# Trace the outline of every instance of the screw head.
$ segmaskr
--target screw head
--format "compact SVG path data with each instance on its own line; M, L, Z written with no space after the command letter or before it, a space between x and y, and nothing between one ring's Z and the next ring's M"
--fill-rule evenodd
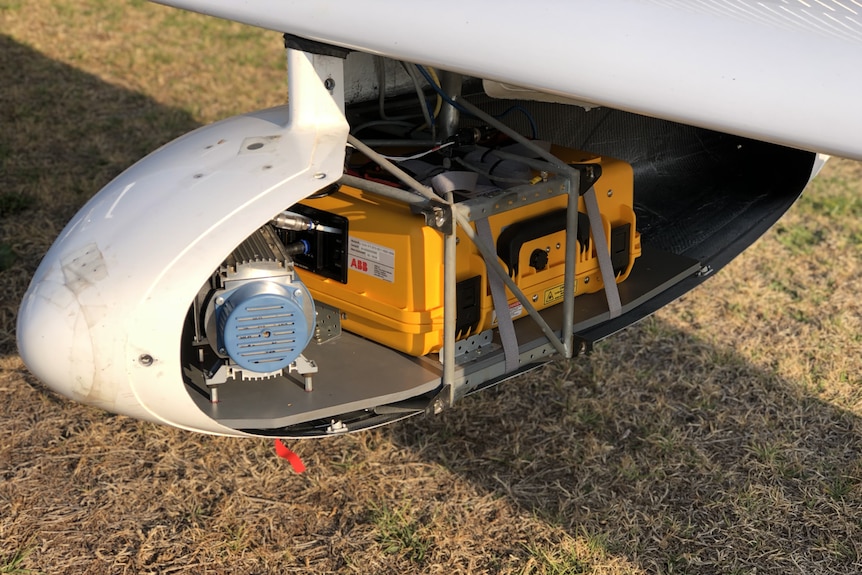
M151 366L154 362L154 358L148 354L141 354L138 359L139 362L142 366L147 367Z

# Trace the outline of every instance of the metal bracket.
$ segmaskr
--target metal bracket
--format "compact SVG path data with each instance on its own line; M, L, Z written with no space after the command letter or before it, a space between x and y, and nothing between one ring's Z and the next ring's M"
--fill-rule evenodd
M314 335L314 339L315 343L321 344L336 338L340 336L342 332L341 321L341 312L337 309L317 301L315 302L316 314L316 325Z
M304 380L304 388L307 393L313 391L313 374L318 372L317 364L312 360L307 359L303 355L299 355L299 357L288 366L289 373L297 372Z
M490 329L456 342L455 349L455 357L456 363L461 363L475 359L476 356L481 355L483 351L492 349L496 347L493 341L493 329ZM439 353L441 358L445 353L445 348L440 348Z
M454 220L452 216L451 210L448 205L434 205L428 204L412 204L410 210L425 217L425 225L442 233L447 235L453 233L454 229Z

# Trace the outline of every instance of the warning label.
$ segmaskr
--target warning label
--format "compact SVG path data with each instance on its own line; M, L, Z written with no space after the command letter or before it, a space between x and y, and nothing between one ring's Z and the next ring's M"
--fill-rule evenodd
M565 291L564 288L564 284L560 284L547 289L544 292L543 302L546 306L561 300L563 299Z
M394 267L395 253L393 249L350 236L348 247L348 265L350 270L370 275L394 284Z
M510 317L514 319L520 316L524 312L523 305L517 301L509 304Z
M524 311L523 305L517 301L508 305L509 310L509 314L512 319L515 319L521 315ZM498 325L498 318L496 308L492 312L492 325Z

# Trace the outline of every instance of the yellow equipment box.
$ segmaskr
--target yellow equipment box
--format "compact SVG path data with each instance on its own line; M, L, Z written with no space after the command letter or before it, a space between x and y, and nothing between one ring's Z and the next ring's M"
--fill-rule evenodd
M338 191L317 199L307 199L292 208L328 225L337 219L347 234L321 234L308 255L296 256L295 263L303 282L311 291L314 299L342 311L342 328L411 355L419 356L440 350L443 342L443 267L444 235L425 224L424 216L412 213L408 205L354 188L342 185ZM566 194L557 196L490 216L489 223L502 264L538 310L563 302ZM625 162L567 150L566 161L601 164L601 173L595 189L618 283L625 280L640 252L640 237L635 228L632 168ZM457 337L462 340L497 325L484 261L472 242L458 229L457 262ZM576 257L576 295L602 290L603 286L583 201L579 197L578 247ZM507 289L510 315L515 319L528 313ZM551 184L540 182L534 184L538 192Z

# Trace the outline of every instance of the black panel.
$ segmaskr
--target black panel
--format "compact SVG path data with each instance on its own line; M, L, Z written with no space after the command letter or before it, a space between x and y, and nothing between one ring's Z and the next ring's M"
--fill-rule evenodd
M293 256L294 263L297 267L343 283L347 283L347 256L348 218L300 204L296 204L289 210L309 217L314 221L328 227L338 229L342 233L321 232L313 230L298 232L279 230L285 244L303 240L308 243L309 248L307 253Z

